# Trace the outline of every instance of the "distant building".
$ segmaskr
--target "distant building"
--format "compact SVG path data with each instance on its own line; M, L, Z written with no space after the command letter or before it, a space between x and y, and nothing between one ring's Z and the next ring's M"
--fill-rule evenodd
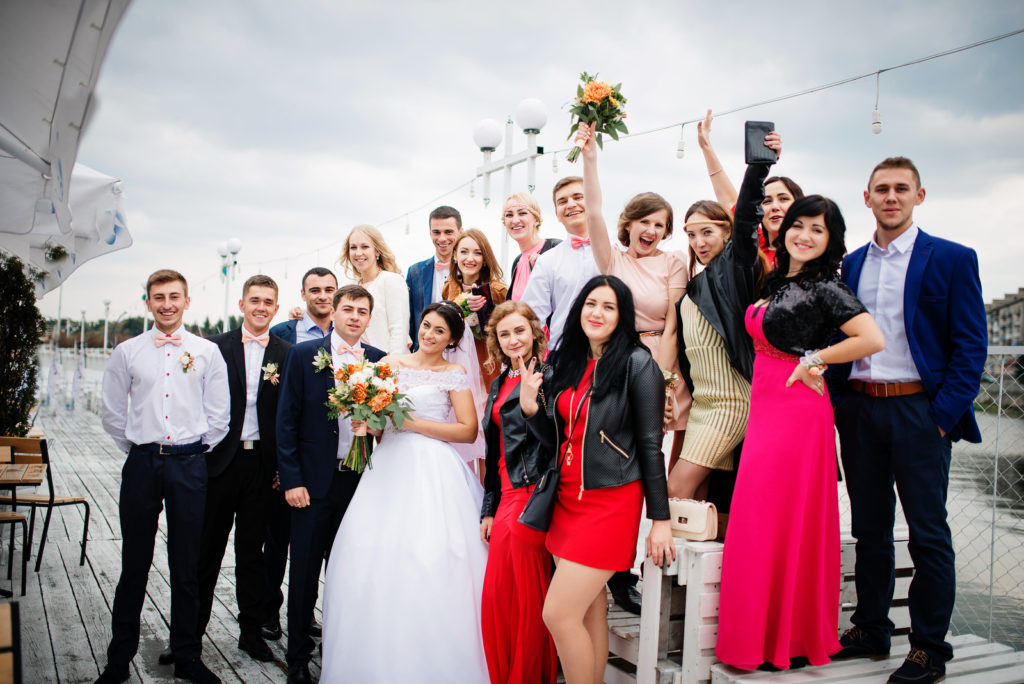
M986 312L990 345L1024 345L1024 286L1015 293L1011 293L986 305Z

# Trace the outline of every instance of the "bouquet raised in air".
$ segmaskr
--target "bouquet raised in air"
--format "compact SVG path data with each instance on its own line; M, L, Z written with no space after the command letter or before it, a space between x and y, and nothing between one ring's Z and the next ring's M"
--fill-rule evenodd
M617 141L619 133L628 134L628 130L623 120L626 115L623 109L626 99L621 92L621 84L612 85L606 82L596 80L597 73L592 76L584 71L580 76L581 84L577 86L577 94L569 111L573 119L568 138L572 139L581 124L586 125L596 122L595 132L597 145L603 149L602 133L606 133ZM574 162L581 152L580 146L574 146L570 151L567 158L569 162Z
M391 417L396 426L400 428L413 407L405 395L398 392L397 377L388 364L371 362L364 359L358 363L346 364L333 371L336 386L328 391L327 409L329 418L335 419L343 415L357 421L364 421L366 426L378 430L384 429L387 417ZM372 467L365 427L357 430L343 465L358 473Z
M485 333L482 327L478 314L469 307L468 299L469 295L463 291L452 301L460 307L465 323L470 329L475 339L485 339Z

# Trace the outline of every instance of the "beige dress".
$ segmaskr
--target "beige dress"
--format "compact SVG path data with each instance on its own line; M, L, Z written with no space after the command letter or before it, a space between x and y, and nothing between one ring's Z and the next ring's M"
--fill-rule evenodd
M663 252L657 255L638 259L612 245L612 257L608 274L620 278L630 289L633 295L637 330L641 333L641 340L650 350L656 361L669 308L669 289L685 289L687 282L686 259L676 252ZM667 426L669 430L686 430L691 400L687 386L681 377L677 360L671 370L681 378L674 389L674 417Z
M723 470L734 470L734 450L744 438L749 412L751 385L732 365L723 339L700 312L696 304L687 296L683 298L680 308L681 325L694 388L688 426L680 458L708 468Z

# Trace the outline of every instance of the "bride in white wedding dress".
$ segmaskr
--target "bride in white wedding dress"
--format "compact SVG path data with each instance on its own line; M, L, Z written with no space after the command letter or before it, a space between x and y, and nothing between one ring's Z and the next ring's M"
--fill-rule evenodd
M366 470L337 532L326 573L324 592L322 682L373 683L417 682L427 684L451 682L486 684L488 676L480 629L480 601L487 553L478 531L483 491L476 477L448 442L473 442L478 420L464 369L441 358L446 345L463 337L462 314L449 302L427 306L418 332L419 348L416 353L385 358L397 372L400 391L408 395L415 409L400 431L390 425L372 454L372 467Z

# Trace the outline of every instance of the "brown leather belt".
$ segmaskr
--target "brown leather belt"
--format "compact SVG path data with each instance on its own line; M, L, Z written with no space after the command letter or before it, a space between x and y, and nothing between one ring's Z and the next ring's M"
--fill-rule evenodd
M918 381L898 383L867 383L857 380L849 380L849 386L854 390L875 398L886 398L912 395L925 392L925 388L922 382Z

